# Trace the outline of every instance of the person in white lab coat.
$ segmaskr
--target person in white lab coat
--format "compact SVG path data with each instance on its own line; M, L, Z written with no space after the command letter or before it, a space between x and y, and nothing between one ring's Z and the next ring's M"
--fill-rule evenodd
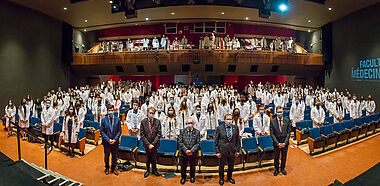
M269 134L270 118L266 113L265 115L264 105L260 105L259 109L259 113L254 116L253 121L253 127L255 131L255 135L257 139L258 136L264 136Z
M206 114L205 112L206 120L206 129L215 129L219 126L218 123L218 118L217 113L219 112L215 111L214 103L213 105L213 103L209 103L207 109ZM208 134L203 134L206 135Z
M97 102L93 107L93 108L92 112L94 116L94 121L101 122L101 121L105 116L107 113L107 109L104 103L102 103L102 99L100 97Z
M310 114L312 121L313 119L313 128L317 128L323 125L325 121L325 112L321 106L321 103L319 99L316 99L315 105L311 110L311 116Z
M138 109L138 102L134 102L133 104L133 108L127 112L126 121L128 129L128 135L133 136L139 136L140 127L141 121L145 118L145 114L141 111L143 110Z
M161 124L165 123L164 122L164 120L166 116L162 108L161 104L159 104L158 106L157 104L156 114L155 112L154 118L155 118L159 120L160 120ZM163 129L163 126L162 127Z
M207 128L206 123L207 117L203 114L201 110L201 106L199 105L197 105L195 109L196 111L191 117L193 118L194 124L194 128L198 129L200 132L200 138L204 140L206 139Z
M232 113L233 120L233 124L237 126L239 129L239 134L240 132L239 136L241 137L243 135L244 131L244 122L240 115L240 110L237 108L235 108Z
M167 45L166 41L167 43L165 36L166 35L163 35L160 42L161 48L162 49L166 50L167 49Z
M62 131L64 135L64 139L65 143L68 147L68 150L66 156L71 156L72 159L74 156L74 146L77 142L78 134L80 130L80 124L77 116L75 113L74 107L72 106L70 106L68 110L68 112L64 119L62 127Z
M372 115L375 111L376 107L375 101L371 99L373 98L371 97L373 96L369 95L367 101L365 103L365 108L367 117L368 115Z
M143 40L142 39L143 46L143 50L148 50L149 44L149 38L148 40L145 36Z
M229 109L226 98L224 96L221 101L221 103L220 103L218 108L219 112L217 116L218 116L218 121L223 121L224 116L227 114L229 114Z
M190 117L191 112L188 107L186 102L184 101L182 101L180 105L180 106L177 117L177 135L179 135L180 129L184 129L186 124L186 120Z
M30 109L30 108L27 104L27 103L26 99L22 99L21 104L18 110L19 120L19 126L22 128L27 130L29 127ZM23 131L21 131L22 137L24 139L22 139L24 142L27 138L27 133Z
M335 106L334 105L332 114L334 118L334 123L342 122L344 118L346 111L346 110L343 106L341 99L338 99Z
M122 101L120 100L119 95L116 95L114 101L113 99L113 103L112 103L114 107L114 111L118 113L118 117L119 116L121 104Z
M159 42L157 38L155 36L152 41L152 45L154 50L158 50L159 48Z
M163 137L166 139L177 139L179 134L178 125L178 123L177 116L173 107L169 107L167 112L168 112L164 120L163 127Z
M5 117L6 121L5 125L8 131L8 137L12 135L12 132L13 128L11 123L9 122L15 123L16 108L17 107L13 105L12 100L10 100L9 99L8 104L5 108Z
M47 100L46 104L46 108L42 111L41 117L42 129L42 133L44 137L45 141L47 144L49 139L51 143L49 150L53 147L53 131L55 114L56 114L55 110L51 107L51 103L50 100ZM45 148L45 144L44 146L43 144L41 148Z
M360 118L362 113L362 111L360 107L360 102L358 101L356 96L354 94L353 99L349 104L350 114L351 119L353 119Z
M296 97L294 102L292 104L291 109L290 107L289 118L290 119L292 126L292 130L294 135L293 137L295 140L296 136L296 123L304 120L305 102L301 100L301 97Z

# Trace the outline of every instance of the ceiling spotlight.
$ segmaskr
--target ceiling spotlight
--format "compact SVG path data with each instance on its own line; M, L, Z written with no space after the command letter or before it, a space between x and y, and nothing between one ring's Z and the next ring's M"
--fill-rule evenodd
M84 33L85 32L88 30L84 29Z
M311 20L308 20L308 23L311 23Z
M308 31L309 32L311 32L310 28Z
M113 2L114 1L110 0L109 3L112 4Z
M333 8L329 7L328 10L331 11L332 9Z
M145 21L149 21L149 18L145 18Z
M172 12L171 15L174 15L176 13Z
M288 6L285 4L280 4L279 6L279 10L282 12L286 12L288 10Z
M220 13L223 15L226 13L222 12Z
M250 18L246 17L245 20L248 20Z
M87 23L89 21L86 19L83 21Z
M136 23L135 25L137 26L139 24Z
M65 7L62 9L67 10L67 8Z

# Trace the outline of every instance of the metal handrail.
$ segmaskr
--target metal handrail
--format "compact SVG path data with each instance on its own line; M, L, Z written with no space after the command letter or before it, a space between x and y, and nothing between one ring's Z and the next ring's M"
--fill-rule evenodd
M45 141L38 138L38 136L32 133L27 130L24 129L19 126L19 122L17 120L16 123L15 123L11 121L10 122L11 125L17 128L17 133L18 151L18 159L21 160L21 153L20 136L20 130L24 131L25 132L29 135L33 137L39 142L44 144L45 150L44 157L45 155L45 169L47 169L47 157L51 152L53 150L47 150L50 145Z

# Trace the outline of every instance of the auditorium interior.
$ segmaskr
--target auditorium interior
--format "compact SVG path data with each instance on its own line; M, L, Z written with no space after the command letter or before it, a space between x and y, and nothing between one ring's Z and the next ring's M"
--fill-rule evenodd
M380 0L68 0L0 0L0 82L0 160L0 185L192 185L334 185L380 185L380 105L380 49Z

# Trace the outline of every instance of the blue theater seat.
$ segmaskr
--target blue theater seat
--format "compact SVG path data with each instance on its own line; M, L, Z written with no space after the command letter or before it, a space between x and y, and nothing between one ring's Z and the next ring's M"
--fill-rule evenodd
M344 120L348 121L349 119L350 121L350 114L348 113L346 113L344 117Z
M363 134L367 135L368 127L368 125L364 123L363 118L357 118L353 120L354 125L359 128L359 136Z
M214 135L216 134L216 129L207 129L206 136L207 139L214 139Z
M36 124L41 123L41 119L33 117L30 119L30 124L31 126L35 126Z
M331 117L326 117L325 120L325 124L328 124L329 125L334 123L334 119L331 115Z
M320 130L319 128L313 128L309 130L308 144L309 146L310 154L311 156L314 151L314 150L322 147L324 152L325 144L325 138L321 135Z
M82 128L81 128L78 134L78 141L76 145L76 148L78 148L82 154L83 155L84 155L86 140L86 130Z
M352 137L356 137L356 139L358 139L359 129L356 127L355 126L353 122L353 120L346 120L348 121L344 121L343 124L345 128L345 129L349 131L349 139L354 138Z
M219 159L217 158L216 154L215 145L215 141L213 140L201 140L200 145L200 161L201 159L199 166L199 172L201 172L201 166L218 166Z
M345 141L346 141L347 144L348 142L349 136L349 132L348 130L344 128L344 124L341 122L337 123L334 123L332 126L333 130L338 136L338 142Z
M160 142L160 146L158 149L158 158L157 163L163 165L175 165L178 172L178 152L179 154L178 147L178 142L177 140L167 139L162 139L161 137Z
M135 136L131 136L123 135L122 134L121 139L118 152L119 152L118 157L121 159L131 161L133 160L135 162L135 166L136 166L135 153L138 148L138 138Z
M304 114L304 120L311 120L311 118L310 114Z
M63 124L64 116L59 116L59 123Z
M296 122L296 137L297 145L300 145L302 141L302 140L307 139L308 135L309 135L309 131L308 130L313 127L312 124L312 120L303 120L305 121Z
M257 145L257 142L255 137L251 137L253 138L243 138L242 141L242 151L244 156L244 160L245 160L243 164L243 170L245 167L245 163L246 163L258 162L260 158L259 155L260 150L259 149Z
M135 159L137 162L141 162L145 163L146 161L146 154L145 147L143 145L143 141L140 139L138 143L138 148L135 153Z
M320 126L320 131L321 135L325 138L325 142L326 146L333 144L335 144L335 147L337 147L338 135L335 133L333 131L332 125L326 125L321 127Z
M218 123L219 127L220 125L224 125L225 123L225 121L219 121Z
M96 146L97 144L98 146L98 142L100 137L100 123L98 122L93 121L90 121L86 122L88 126L85 127L92 127L94 129L87 129L86 132L86 138L90 140L93 140ZM85 126L85 124L83 125Z
M270 160L274 158L274 150L273 143L272 139L270 135L265 135L267 136L258 136L258 147L260 150L260 156L259 165L261 168L262 160Z

